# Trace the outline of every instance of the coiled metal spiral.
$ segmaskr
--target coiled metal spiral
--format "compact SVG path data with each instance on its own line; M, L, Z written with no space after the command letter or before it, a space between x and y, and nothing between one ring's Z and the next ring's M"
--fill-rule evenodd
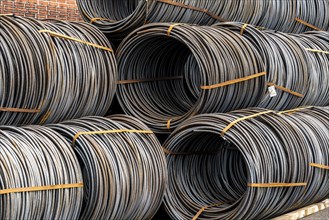
M95 115L105 115L109 109L116 89L116 73L117 69L116 62L113 52L107 51L88 45L82 42L103 46L110 49L111 45L103 34L93 26L83 23L74 23L55 21L42 21L14 16L0 16L0 23L1 29L0 33L1 57L0 68L1 76L0 81L1 85L0 92L1 99L0 114L0 124L7 125L20 125L54 123L69 119ZM78 39L83 43L68 39L51 35L51 32Z
M64 122L50 127L64 136L69 142L74 143L73 148L79 159L82 168L85 187L84 201L80 219L151 219L159 208L162 202L167 183L167 170L165 157L160 144L153 133L144 134L142 133L134 133L134 131L149 131L149 128L139 121L128 116L117 115L110 118L91 117ZM113 131L113 133L103 133L86 135L75 136L81 132L89 132L91 131Z
M164 24L150 24L136 30L123 41L117 52L119 71L118 99L123 109L126 113L139 118L155 131L161 133L169 132L187 118L196 114L214 112L223 112L258 105L265 94L266 86L263 60L256 48L247 40L242 39L239 35L227 29L221 28L203 27L162 23ZM251 78L242 82L235 82L234 80L249 78ZM233 82L226 85L219 83ZM260 73L257 77L252 77Z
M82 183L82 175L78 160L71 147L63 137L56 132L48 128L39 126L20 128L12 127L1 127L0 134L0 216L1 219L77 219L80 214L83 198L83 188L78 188L58 189L52 190L36 191L2 194L2 190L7 190L20 188L39 187L68 184Z
M280 114L262 109L253 109L241 110L226 114L208 114L196 116L182 123L170 136L164 144L167 154L169 177L169 184L165 199L165 206L170 216L174 219L264 219L271 218L292 210L297 209L326 198L329 192L328 181L328 171L319 167L328 165L328 128L328 121L329 113L328 108L311 108L313 109L298 110ZM233 122L237 123L227 131L227 126ZM259 114L256 118L249 116ZM260 115L264 110L266 114ZM240 121L246 116L250 117Z

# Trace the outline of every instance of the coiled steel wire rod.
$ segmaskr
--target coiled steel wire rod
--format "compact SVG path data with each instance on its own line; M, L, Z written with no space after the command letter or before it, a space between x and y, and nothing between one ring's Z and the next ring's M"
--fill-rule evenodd
M295 110L282 114L260 109L253 109L236 111L228 114L208 114L196 116L182 123L170 136L164 145L167 156L169 176L169 185L165 198L165 206L170 216L174 219L261 219L274 217L297 208L319 201L328 195L328 184L326 180L328 176L328 152L326 148L328 140L328 108L315 108L301 111L295 115Z
M84 20L91 23L96 26L107 35L111 40L120 41L132 31L146 23L161 22L174 22L204 25L211 25L221 21L228 21L241 22L285 32L299 33L314 29L329 30L328 20L329 2L326 0L291 0L287 1L269 0L265 1L253 0L244 1L238 0L140 0L125 1L119 0L102 1L98 0L93 1L83 0L77 0L77 4Z
M91 117L64 122L62 124L52 125L50 127L62 134L71 144L78 157L83 171L83 176L85 187L85 193L81 219L151 219L155 214L159 208L162 202L167 184L167 170L165 156L159 143L152 131L141 122L131 117L118 115L110 118Z
M310 32L303 34L294 35L290 34L279 33L271 31L262 31L252 26L239 23L224 23L214 25L215 29L218 26L227 28L241 35L251 41L263 56L266 67L268 86L276 86L276 95L271 97L270 92L258 107L280 110L289 109L307 105L316 106L327 106L329 101L328 90L326 86L328 83L328 72L329 36L327 32Z
M118 95L119 102L126 113L141 119L153 130L160 133L166 133L190 116L201 113L222 112L258 105L264 96L266 87L265 80L264 64L259 52L247 39L242 39L238 34L223 28L202 27L186 25L162 23L164 24L150 24L136 30L125 39L118 49L117 53L119 70Z
M82 179L82 175L78 160L71 147L61 135L54 131L48 128L39 126L20 128L10 127L1 127L0 136L0 218L3 219L77 219L80 214L83 198Z
M1 56L0 60L1 88L0 124L9 125L19 125L53 123L84 116L99 115L105 115L110 107L116 88L116 61L110 44L104 35L93 26L83 23L74 23L55 21L42 21L14 16L0 16L0 23L1 29L0 34Z

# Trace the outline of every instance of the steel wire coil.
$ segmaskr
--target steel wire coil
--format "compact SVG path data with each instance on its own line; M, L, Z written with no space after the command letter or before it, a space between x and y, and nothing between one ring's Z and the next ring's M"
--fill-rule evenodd
M169 185L165 197L165 206L169 215L174 219L236 219L267 219L321 200L328 196L327 170L311 167L310 163L328 165L328 126L328 109L321 108L299 113L295 115L270 113L240 121L224 134L224 139L220 135L230 123L242 117L266 111L261 109L242 110L226 114L208 114L196 116L182 123L170 136L164 144L167 154L169 178ZM258 187L254 184L267 184L280 183L287 186Z
M246 26L241 23L223 23L212 26L215 28L220 27L225 27L243 36L240 37L247 38L257 48L262 55L266 67L267 75L267 81L269 86L276 85L288 89L289 91L296 92L302 96L298 96L293 93L279 89L276 89L276 95L272 96L269 92L258 106L264 108L279 110L292 109L304 105L314 105L319 98L317 95L318 87L322 83L315 78L325 72L316 72L313 66L313 61L311 58L311 53L305 50L306 47L300 42L301 36L297 35L294 37L287 34L268 31L262 31L250 25Z
M270 97L269 93L259 106L260 107L279 110L291 109L300 106L324 106L328 105L329 98L326 86L328 82L328 36L328 32L308 32L304 34L293 35L289 34L279 33L271 31L262 31L252 26L239 23L224 23L214 25L215 29L218 26L227 28L241 35L251 41L263 56L267 73L267 79L268 83L283 87L302 95L297 97L294 93L278 89L275 97Z
M1 111L0 124L13 125L56 123L64 120L94 115L105 115L109 109L116 89L116 61L113 53L83 43L79 43L73 40L55 37L48 33L50 31L83 41L106 47L110 50L111 46L105 36L93 26L82 23L74 23L55 21L42 21L14 16L0 16L1 33L0 39L2 47L0 68L1 72ZM46 29L47 33L38 33Z
M27 124L36 119L36 114L32 113L27 113L4 111L3 108L23 108L36 109L40 108L47 95L47 91L49 87L50 81L47 74L47 68L54 68L50 53L50 41L33 31L33 27L27 27L18 20L7 17L0 16L0 24L1 28L0 33L0 40L1 44L0 51L1 89L1 111L0 124L12 125L13 124ZM44 48L43 50L39 50L36 48Z
M51 189L43 191L33 191L3 194L2 191L11 189L60 185L65 184L76 184L82 182L82 175L78 160L71 147L61 135L49 128L38 126L24 128L8 127L1 127L0 136L1 153L0 154L0 219L78 219L81 210L83 198L83 190L80 188L56 189Z
M118 49L117 53L119 72L119 78L117 95L123 110L128 114L139 118L150 127L154 132L167 133L187 118L196 114L214 112L223 112L257 105L265 94L266 86L263 60L254 46L247 40L242 39L238 34L223 28L219 29L204 26L204 27L163 23L164 24L150 24L136 30L125 39ZM241 82L234 82L237 80L255 76L259 73L263 74ZM217 85L225 82L233 82L227 85Z
M162 202L167 183L167 172L165 156L163 152L160 144L153 133L147 134L130 132L119 132L122 130L136 130L145 131L150 130L144 124L139 121L128 116L117 115L110 118L92 117L69 121L59 124L49 126L60 133L70 142L75 138L73 148L79 159L82 168L85 187L84 200L81 217L81 219L151 219L159 208ZM92 131L118 131L113 133L102 133L90 135L85 135L75 136L81 132L89 132Z
M145 23L166 22L174 22L204 25L211 25L221 21L230 21L247 23L275 30L292 33L301 33L312 29L309 26L295 20L300 19L322 30L329 30L328 20L329 2L326 0L292 0L288 1L268 0L266 1L252 0L243 1L239 0L175 0L171 1L143 0L135 0L127 2L119 0L103 1L98 1L77 0L77 4L84 20L91 23L96 26L108 36L111 40L120 41L131 32Z

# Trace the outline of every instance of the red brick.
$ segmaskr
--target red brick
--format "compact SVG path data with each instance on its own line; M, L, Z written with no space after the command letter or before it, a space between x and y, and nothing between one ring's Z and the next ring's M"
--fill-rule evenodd
M73 21L83 21L78 11L77 6L75 0L27 0L29 1L23 0L0 0L0 14L4 13L8 14L13 13L17 15L41 19L57 19Z

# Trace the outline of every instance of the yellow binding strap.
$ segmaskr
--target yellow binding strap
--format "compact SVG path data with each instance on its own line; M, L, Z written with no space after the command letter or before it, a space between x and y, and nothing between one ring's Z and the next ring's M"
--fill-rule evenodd
M223 87L235 84L242 82L248 81L259 77L264 76L268 73L265 72L263 72L256 74L252 75L242 78L232 80L217 84L213 85L205 86L201 86L201 89L205 90L209 90Z
M75 38L61 34L52 31L46 30L39 30L40 33L47 33L51 36L61 38L68 40L76 41L77 42L91 46L97 48L107 51L112 52L114 51L110 48L106 47L93 43L81 40L82 39Z
M241 35L245 34L244 33L244 32L249 25L250 24L244 24L241 29L240 34Z
M170 25L170 26L167 31L167 35L168 37L172 34L171 33L175 26L182 25L179 23L174 24Z
M296 21L308 27L318 31L323 31L321 29L313 25L312 25L305 21L299 18L295 18Z
M248 187L257 188L274 188L291 187L300 187L307 186L307 183L251 183L253 184L248 184Z
M271 113L275 113L275 111L271 110L267 110L269 111L262 112L248 116L243 117L236 120L231 123L221 132L221 135L223 138L226 133L228 131L238 123L242 121L258 117L259 116Z
M208 205L210 206L205 206L201 207L197 214L194 216L192 220L197 220L202 213L207 209L214 207L223 205L223 203L217 203L219 204Z
M291 90L282 86L279 86L273 83L267 83L268 86L274 86L275 88L284 92L286 92L298 97L303 98L304 96L304 95L297 92Z
M64 184L58 185L40 186L31 187L21 188L16 188L0 190L0 195L15 193L31 192L42 191L54 190L61 189L79 188L81 188L83 187L83 183L79 183L75 184Z
M329 54L329 51L325 51L314 49L308 48L306 48L304 49L310 52L318 53Z
M149 134L153 134L153 131L147 130L104 130L100 131L95 131L83 132L79 132L74 136L73 141L73 145L74 145L77 139L82 135L94 135L105 134L122 133L136 133Z
M310 166L313 167L322 169L329 170L329 166L318 164L314 163L310 163Z
M165 77L150 79L131 80L126 80L118 81L117 84L121 85L128 84L143 83L147 82L162 81L176 80L180 80L183 79L183 76L175 76L171 77Z
M93 18L91 19L90 20L90 24L92 24L97 21L107 21L113 23L117 21L105 18Z
M39 113L40 111L40 109L31 109L15 108L0 108L0 111L5 112L11 112L26 113Z
M300 111L313 108L313 106L307 106L309 107L304 107L288 110L279 112L278 114L290 114Z

